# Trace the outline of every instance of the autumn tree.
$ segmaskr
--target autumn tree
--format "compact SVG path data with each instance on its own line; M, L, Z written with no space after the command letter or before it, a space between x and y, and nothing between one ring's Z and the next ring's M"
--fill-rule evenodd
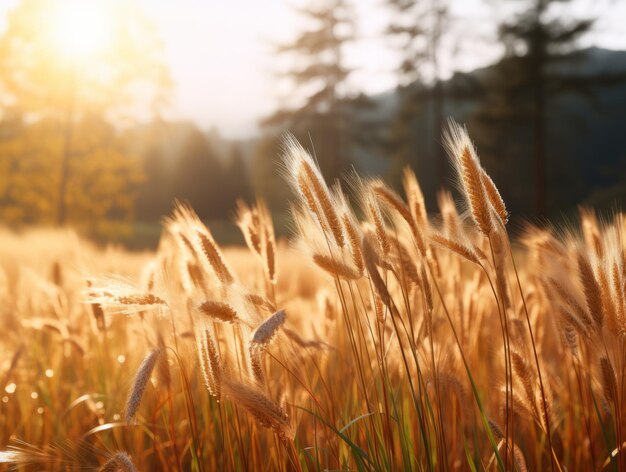
M19 126L0 138L0 160L3 166L13 170L4 176L3 203L11 201L10 212L15 221L54 221L58 224L84 222L85 212L96 218L127 218L132 213L132 192L126 192L139 178L139 166L135 159L125 154L119 139L119 129L139 115L153 114L165 100L170 83L168 72L161 60L162 47L154 28L133 2L81 2L69 0L23 0L7 14L6 28L0 37L0 85L4 98L0 106L1 115L10 115ZM32 187L30 197L14 191L25 178ZM34 200L47 202L38 213L28 207ZM123 193L131 203L118 203Z

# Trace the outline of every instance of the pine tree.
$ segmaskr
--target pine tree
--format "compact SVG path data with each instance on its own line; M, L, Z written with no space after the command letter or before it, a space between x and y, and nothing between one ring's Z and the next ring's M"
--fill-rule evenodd
M331 180L339 176L354 159L355 148L361 143L364 135L361 125L357 118L359 112L372 105L364 96L349 97L347 81L351 71L344 63L344 47L354 39L354 27L353 10L346 0L332 0L321 4L317 2L309 7L297 10L312 26L299 34L294 41L278 48L277 53L281 56L290 56L294 65L284 76L290 80L300 97L305 96L299 103L293 103L263 120L262 125L268 130L280 133L287 129L304 143L312 143L323 174Z
M576 49L577 41L593 27L593 19L568 19L561 13L555 14L554 6L559 3L562 10L570 0L529 0L524 10L509 21L503 21L499 28L499 36L505 47L505 56L484 80L485 104L477 115L477 122L485 128L481 136L493 153L496 148L501 153L507 144L497 140L498 135L528 136L531 142L532 168L534 191L534 211L537 216L546 215L547 190L551 187L545 183L549 159L556 156L547 156L547 144L549 131L550 103L564 93L590 94L591 86L605 79L597 76L582 77L571 73L583 55Z
M401 59L397 68L398 80L398 92L400 96L400 106L392 127L390 138L395 157L401 165L415 160L416 149L414 128L417 117L425 111L430 115L432 136L441 136L444 117L445 94L440 65L443 52L443 38L450 21L448 0L387 0L387 4L394 15L387 31L401 53ZM432 154L436 162L439 185L443 184L446 161L442 146L437 139L433 144Z

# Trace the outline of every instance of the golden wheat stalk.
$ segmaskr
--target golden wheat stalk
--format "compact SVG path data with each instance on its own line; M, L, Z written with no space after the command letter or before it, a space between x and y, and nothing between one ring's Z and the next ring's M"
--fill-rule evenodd
M482 169L481 177L483 185L487 194L487 196L493 208L503 224L504 226L508 221L509 216L504 202L497 188L489 175Z
M132 461L130 456L125 452L121 451L116 453L104 464L98 469L98 472L136 472L137 470Z
M256 207L259 217L259 231L262 237L261 236L262 255L265 265L264 265L267 277L270 283L275 284L277 280L276 257L276 243L273 224L270 212L267 206L263 200L259 199L258 198Z
M415 222L425 228L428 222L428 218L423 194L416 177L412 170L408 167L403 168L403 186L411 214Z
M146 387L149 381L161 351L160 349L154 349L146 356L140 365L135 375L132 388L126 403L125 412L125 421L130 424L134 419L138 411Z
M600 229L595 211L587 208L582 207L579 209L581 218L581 226L582 228L584 241L591 254L593 254L600 260L604 258L605 251L604 250L603 243L600 237Z
M513 451L514 469L520 472L527 472L527 468L525 459L521 450L515 443L512 447ZM502 430L499 425L492 420L488 418L488 423L491 430L496 440L500 441L500 445L504 445L505 440L505 436ZM485 468L489 470L489 465ZM508 454L508 450L506 453Z
M480 165L473 145L467 133L466 129L451 121L448 130L444 136L446 146L457 171L461 185L473 219L480 230L486 236L490 235L494 226L491 217L491 206L489 197L485 188L483 176L484 172Z
M270 283L276 284L276 264L275 260L276 250L276 245L272 220L269 210L263 200L257 199L256 206L251 208L240 200L237 203L237 211L236 222L243 234L245 242L251 251L256 254L262 259L267 278Z
M272 313L276 311L276 307L271 301L260 295L251 293L245 294L245 299L253 305L259 307L263 308Z
M389 254L391 250L390 242L387 236L387 230L378 203L371 193L368 192L366 199L366 212L370 221L374 227L376 237L379 247L383 254Z
M267 428L272 428L277 435L282 439L293 439L293 431L287 414L280 406L256 387L244 384L236 381L230 378L224 378L224 389L225 393L234 403L242 406L263 426Z
M364 270L364 265L363 256L360 243L361 238L357 227L348 213L344 213L342 216L342 221L347 237L353 264L359 274L362 274Z
M430 236L431 240L439 245L448 249L462 257L468 261L476 264L481 265L481 259L487 259L482 251L478 253L475 247L469 247L457 241L448 238L440 234L435 233Z
M314 168L312 164L306 160L302 160L300 172L304 175L304 180L311 189L320 206L335 241L339 247L345 246L345 241L338 215L335 210L335 206L333 202L329 191L325 184Z
M458 236L461 230L461 225L459 216L451 194L448 190L443 190L438 193L437 197L438 205L443 222L443 229L446 236L450 238L453 238Z
M168 356L167 349L164 338L160 330L157 334L158 349L160 350L161 354L158 359L157 366L158 378L160 383L165 386L166 390L169 392L171 389L171 378L169 362Z
M204 382L209 394L220 400L221 394L222 364L218 345L209 329L204 328L197 333L196 337L201 370Z
M233 273L226 263L217 244L209 233L205 231L197 231L196 235L203 253L204 254L209 265L213 270L218 280L225 285L229 285L233 283L235 279Z
M596 330L601 331L604 316L603 311L601 291L597 281L596 281L593 269L588 259L583 253L579 253L577 260L578 264L579 278L582 285L586 300L588 310L595 323Z
M373 181L370 185L373 193L379 198L379 200L391 210L395 210L407 223L415 240L417 246L422 257L426 257L427 250L422 230L418 226L418 222L413 216L409 208L399 196L380 181Z
M378 271L376 262L378 257L375 250L372 246L367 237L364 237L362 245L364 258L366 269L375 292L382 302L391 310L391 296L384 281L383 280Z
M296 180L298 189L308 209L316 218L321 227L325 232L330 230L313 193L307 182L305 175L298 173Z
M587 331L591 330L593 321L589 315L585 310L568 291L563 285L553 278L551 276L548 280L549 288L559 296L566 304L570 308L578 323L583 325Z
M139 291L138 288L121 278L111 277L104 277L96 283L89 281L86 289L84 302L92 305L97 304L101 306L112 306L117 308L123 313L132 314L147 308L156 307L167 307L168 305L166 300L152 293ZM100 313L94 312L94 316L101 317Z
M403 242L396 236L392 234L388 234L389 239L392 241L393 251L392 257L395 265L394 271L399 280L404 280L405 278L412 282L416 285L419 286L421 282L418 273L415 259L409 251Z
M279 328L286 321L286 314L284 310L279 310L260 324L254 332L251 339L251 343L253 343L260 348L268 345L277 333Z
M275 336L279 329L285 321L286 315L283 310L279 310L261 324L254 332L250 341L249 346L250 365L254 379L260 384L264 381L264 375L262 365L262 352L269 344Z
M249 207L239 198L236 203L237 208L235 220L243 235L247 246L255 253L260 256L262 256L261 249L261 236L259 232L260 224L258 212L256 210Z
M163 305L167 305L166 301L159 297L153 294L147 293L138 293L136 294L121 295L114 298L113 301L122 305L135 305L144 306Z
M336 260L331 257L320 254L313 254L313 262L319 267L330 274L335 277L342 278L348 280L358 280L362 275L356 270L348 265Z
M600 357L600 365L602 384L604 395L609 401L618 402L618 391L616 377L615 372L611 363L606 357Z
M522 384L526 395L528 404L530 404L535 414L539 414L535 402L535 393L533 381L534 381L534 374L523 357L519 352L512 350L511 353L512 366L515 373Z
M612 331L617 332L620 330L620 326L617 309L618 309L614 303L615 299L611 290L611 285L609 281L609 277L607 272L602 265L598 269L599 288L600 288L603 311L606 316L607 324Z
M287 136L285 140L286 151L284 160L289 173L289 177L296 190L299 192L310 211L314 214L323 230L330 232L336 244L341 248L346 244L339 216L336 210L336 205L325 183L311 157L293 137Z
M203 314L208 316L213 319L227 323L234 323L240 320L238 314L232 306L227 303L209 300L202 303L198 306L198 310Z
M612 266L612 283L615 294L615 298L617 306L617 320L619 327L619 333L626 334L626 279L620 274L624 273L620 270L618 262L615 261Z

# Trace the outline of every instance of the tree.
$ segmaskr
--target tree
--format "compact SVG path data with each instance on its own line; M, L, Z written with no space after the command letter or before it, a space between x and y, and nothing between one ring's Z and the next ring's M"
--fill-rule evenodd
M253 196L249 177L248 166L243 154L239 143L233 143L230 149L230 153L224 171L223 182L224 192L227 198L225 202L224 216L231 216L227 213L234 211L236 200L240 198L246 201L252 200Z
M184 139L180 153L176 160L174 171L174 191L177 198L189 203L201 218L209 219L223 216L223 211L225 200L223 181L224 173L223 164L205 134L193 126Z
M288 186L284 185L284 179L280 176L278 176L276 171L279 157L284 150L279 136L271 133L264 133L258 140L255 146L254 153L251 162L250 170L251 184L255 194L261 197L266 201L273 211L283 213L288 210L289 200L289 193Z
M83 118L74 128L81 139L76 141L72 153L72 163L73 179L69 181L66 190L68 217L70 221L93 221L100 225L102 221L128 221L133 214L134 199L141 176L139 163L136 157L127 154L120 136L110 124L99 118L93 117L88 120ZM62 124L49 117L28 125L15 125L16 131L10 135L5 134L0 141L0 164L2 168L0 184L0 212L3 220L12 223L54 223L55 199L59 176L58 170L62 154L63 141Z
M124 137L126 153L139 156L139 160L142 164L142 171L144 178L139 188L136 204L136 218L143 222L156 222L172 211L172 206L175 196L173 179L176 156L171 155L170 149L178 140L172 124L159 119L145 125L133 127L124 133Z
M82 208L91 206L98 216L98 207L104 204L100 190L105 182L112 183L113 177L119 182L133 183L136 175L129 156L127 165L115 166L111 164L125 159L116 143L116 130L105 124L113 122L118 126L138 111L154 113L163 102L170 83L168 73L160 58L162 47L154 29L132 2L80 2L69 0L22 0L7 16L6 28L0 39L0 86L4 99L0 106L0 113L17 115L23 124L21 132L11 135L11 146L15 147L17 142L34 139L31 134L45 132L46 138L54 142L47 155L34 153L45 161L30 180L46 180L46 200L56 202L55 208L46 208L46 220L51 220L51 212L58 224L82 221L75 216L82 213ZM82 188L79 202L74 192L77 188ZM32 143L22 142L21 146L28 148ZM0 160L10 158L0 152ZM16 197L15 205L20 206L20 197Z
M394 14L393 19L386 32L394 41L401 54L400 64L397 69L398 79L398 92L401 97L401 103L391 130L391 143L397 157L402 163L411 162L411 154L415 152L416 147L412 137L416 119L422 107L429 105L429 113L431 117L433 136L441 136L444 116L445 94L440 65L443 52L443 37L449 25L450 20L448 0L387 0L387 4ZM443 184L446 160L442 147L437 140L433 154L436 161L439 185Z
M570 0L529 0L525 9L513 17L512 21L503 21L499 28L499 36L505 47L505 56L498 64L493 74L489 74L484 80L485 104L477 115L477 121L487 129L482 134L484 142L492 141L487 145L492 154L497 147L511 146L511 142L507 143L498 142L496 136L506 134L498 131L504 128L509 137L517 128L533 142L531 150L534 187L534 211L537 216L546 215L546 172L550 156L546 153L550 103L564 93L588 94L592 85L604 78L596 76L582 77L571 72L582 55L576 52L577 41L593 27L593 19L566 19L562 12L556 13L553 7L560 3L562 7Z
M203 219L229 219L234 215L236 198L251 198L251 190L248 178L247 163L240 143L229 143L214 129L205 132L189 121L174 121L156 120L151 123L135 127L125 134L126 150L130 154L139 156L139 160L143 165L144 178L139 187L137 203L137 219L145 223L155 223L172 212L174 200L188 201Z
M345 46L354 39L354 23L352 7L344 0L331 0L321 4L298 10L311 26L300 33L294 41L277 49L278 55L291 57L294 66L284 75L304 98L296 103L292 103L262 121L262 126L275 133L288 129L303 143L312 142L321 169L326 178L332 180L338 177L353 160L356 147L363 144L364 128L357 118L359 112L372 105L364 96L349 96L347 81L351 71L345 64L343 56Z

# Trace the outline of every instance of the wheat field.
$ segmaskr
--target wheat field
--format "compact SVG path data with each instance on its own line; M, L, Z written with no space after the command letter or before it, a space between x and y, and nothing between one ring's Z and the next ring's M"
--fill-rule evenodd
M523 236L511 242L507 232L508 213L495 184L486 173L465 130L452 123L445 139L464 202L455 202L448 191L440 192L438 212L428 216L418 181L408 168L404 173L404 198L380 180L351 176L343 187L325 183L312 158L294 141L287 138L283 173L294 192L292 241L276 241L270 212L263 202L240 203L236 218L248 248L221 248L191 208L181 204L165 222L157 252L129 253L117 248L99 249L68 231L48 230L0 234L0 314L4 334L0 338L0 469L132 471L172 470L479 470L626 471L626 236L626 217L620 213L603 222L589 209L581 210L580 225L558 230L528 226Z

